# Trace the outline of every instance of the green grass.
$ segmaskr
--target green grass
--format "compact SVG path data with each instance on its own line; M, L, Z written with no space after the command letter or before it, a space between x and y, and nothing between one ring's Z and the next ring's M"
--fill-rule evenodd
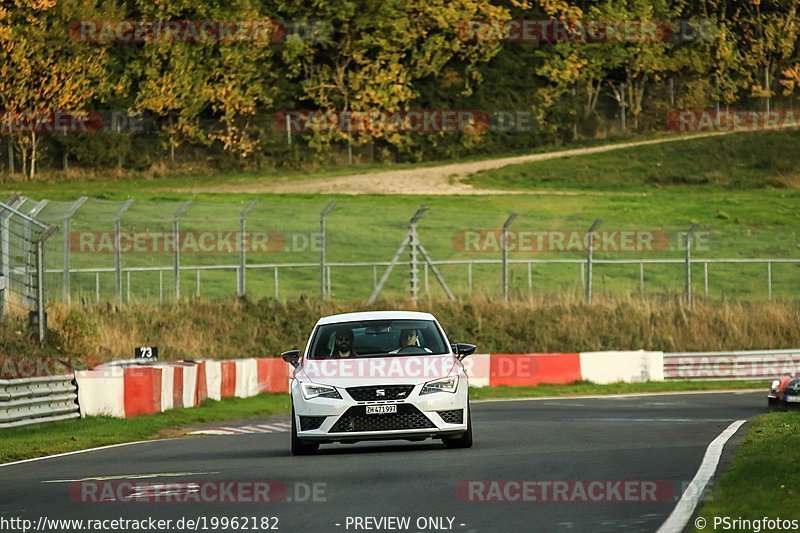
M182 429L199 423L251 418L290 411L289 394L265 394L250 398L233 398L220 401L206 400L200 408L170 410L163 413L126 419L95 417L29 427L0 430L0 441L4 442L0 450L0 463L38 457L108 445L182 435ZM495 398L512 398L644 392L662 392L692 390L706 390L763 386L762 382L650 382L652 383L596 385L591 383L579 383L568 385L541 385L537 387L516 387L470 388L470 398L477 400Z
M56 171L46 172L34 181L24 181L19 174L12 179L7 175L0 175L0 193L9 194L13 192L34 197L43 195L41 191L46 191L48 198L68 201L82 195L98 198L113 199L141 196L143 192L156 195L168 194L171 189L186 189L194 186L239 185L314 179L392 170L409 169L531 154L547 153L568 149L608 145L666 137L675 137L675 134L662 132L639 136L622 136L605 139L587 139L574 142L567 145L550 145L520 152L510 152L486 154L413 163L379 164L369 164L350 166L336 166L324 168L311 168L302 170L280 169L268 170L205 172L166 169L164 174L157 175L134 172L118 177L116 169L105 175L100 171L93 171L88 174L74 173L67 177ZM178 193L182 198L193 194ZM244 194L235 196L248 197Z
M206 400L200 408L176 409L157 414L125 419L94 417L27 427L0 430L0 463L128 442L181 435L180 429L199 423L247 418L287 412L290 408L289 394L266 394L248 398L232 398L219 401Z
M230 174L172 177L161 180L0 184L0 191L20 191L34 198L56 198L40 215L58 224L70 201L83 194L93 198L80 209L72 224L72 232L113 231L113 214L128 196L137 200L122 221L125 230L170 232L173 214L184 200L195 201L182 218L181 229L189 231L238 231L240 210L252 199L260 200L248 219L248 231L276 232L284 240L276 252L248 254L248 264L308 263L309 268L280 270L277 294L283 300L318 294L318 251L307 238L318 231L319 212L331 198L339 205L328 217L328 260L338 262L390 261L405 234L407 220L422 203L432 208L419 223L420 240L435 260L500 260L499 250L464 251L458 241L464 230L492 230L500 227L512 211L520 215L511 228L515 230L585 230L597 218L603 218L602 231L628 230L665 231L668 239L662 249L643 253L599 251L595 259L683 259L680 233L695 223L700 227L693 258L800 257L800 187L796 168L800 167L800 135L792 133L757 133L690 140L512 166L479 174L471 179L476 185L497 188L536 190L536 194L455 197L290 195L169 192L176 188L188 189L194 184L222 184L277 179L296 179L341 173L341 169L324 170L316 174ZM581 294L580 264L532 264L529 277L527 264L511 264L511 291L518 296L541 293ZM764 298L767 294L766 264L709 265L709 296L713 298ZM441 270L456 295L483 294L496 297L500 291L499 265L475 265L470 290L466 265L442 265ZM367 299L384 269L368 267L333 267L331 271L333 298L351 300ZM595 265L595 291L626 295L640 292L639 265ZM683 289L682 265L647 265L644 270L644 294L680 293ZM235 270L200 272L200 292L203 297L228 298L236 288ZM46 256L53 273L47 275L48 293L57 299L61 294L64 239L58 233L48 241ZM773 269L773 298L794 298L800 264L774 264ZM158 272L131 273L131 301L153 301L159 297ZM250 269L247 284L248 294L255 299L276 295L273 269ZM238 265L238 254L192 253L181 258L184 266ZM123 255L123 267L172 267L173 254L130 254ZM72 253L72 268L114 267L113 253ZM92 272L72 275L73 296L94 300L96 278ZM510 252L511 260L561 259L584 260L584 253ZM389 298L401 297L407 289L407 268L398 268L383 292ZM113 271L99 274L100 301L113 300L115 292ZM196 294L197 271L183 271L179 279L184 297ZM168 270L161 283L164 299L173 299L175 281ZM705 293L704 268L698 263L693 272L696 293ZM429 294L440 298L443 294L429 274ZM122 293L127 298L127 276Z
M688 381L666 381L662 382L627 383L621 382L603 385L596 384L589 382L580 382L567 385L558 385L544 384L532 387L527 386L513 387L502 386L498 387L470 388L470 398L476 400L500 399L509 398L528 398L574 396L606 395L644 393L663 393L689 391L704 391L717 390L767 388L769 384L762 381L710 381L706 382Z
M800 455L797 444L797 437L800 432L800 412L777 412L758 416L751 421L748 433L738 447L735 457L715 485L699 511L699 516L707 520L705 531L712 530L714 517L741 518L751 520L760 520L764 517L800 520L800 490L795 480L796 473L800 470ZM761 523L762 531L768 531ZM748 531L755 528L743 528Z
M467 181L478 186L512 189L564 188L588 190L638 190L677 186L688 186L704 190L714 188L749 189L781 184L785 180L793 178L796 187L800 157L800 134L789 132L769 132L732 135L650 145L610 152L523 164L480 172Z

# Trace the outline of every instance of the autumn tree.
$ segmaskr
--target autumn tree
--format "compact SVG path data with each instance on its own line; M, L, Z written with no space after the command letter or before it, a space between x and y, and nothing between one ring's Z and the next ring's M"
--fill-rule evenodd
M396 146L407 144L411 138L393 124L368 119L376 114L402 112L410 109L419 93L416 83L425 77L458 79L458 91L469 92L473 84L482 82L476 66L492 58L500 50L500 43L469 39L462 30L470 21L505 20L508 15L506 10L484 0L389 0L382 2L363 0L316 0L303 5L286 1L275 1L270 4L283 17L294 20L325 21L328 31L319 33L312 38L298 38L287 41L283 53L290 74L302 87L302 100L319 110L367 117L368 125L349 132L340 127L322 128L316 132L314 142L326 143L336 139L355 139L358 143L380 138Z
M93 99L110 90L110 83L106 71L107 49L75 38L70 34L70 24L76 19L106 16L115 12L114 2L100 3L77 0L15 0L0 7L0 107L4 112L4 126L15 141L23 163L23 172L32 179L36 173L42 134L57 128L53 123L56 114L80 119Z
M218 141L224 150L244 158L252 155L258 145L251 122L259 106L270 106L275 92L274 80L279 74L272 63L276 39L280 38L279 27L260 11L260 3L248 0L227 4L200 2L189 4L181 0L141 0L138 4L137 19L142 26L151 28L131 69L132 83L138 87L134 104L135 110L150 113L162 120L162 127L173 159L175 150L182 142L190 141L208 144ZM170 23L175 23L177 30L170 33L161 30ZM202 121L208 117L215 125L208 127Z

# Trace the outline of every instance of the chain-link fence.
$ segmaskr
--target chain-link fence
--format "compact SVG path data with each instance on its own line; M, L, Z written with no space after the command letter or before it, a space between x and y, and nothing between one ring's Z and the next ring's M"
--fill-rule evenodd
M407 199L365 198L336 200L288 197L223 203L204 201L111 201L83 198L71 202L27 200L25 205L35 206L37 219L62 228L62 236L48 240L46 280L50 295L65 301L133 303L172 301L191 298L269 297L284 300L302 297L368 301L383 298L464 298L472 295L512 299L536 295L563 295L588 300L599 294L682 295L715 298L795 298L800 280L800 232L791 228L742 229L734 225L710 226L676 222L666 226L642 216L597 217L582 211L573 215L512 213L504 202L475 202L475 210L458 210L441 201L424 210Z
M48 202L44 201L34 203L25 211L23 206L27 199L14 196L5 203L0 203L0 313L3 317L10 316L26 317L31 328L41 343L44 339L46 330L45 293L45 241L57 228L48 225L34 218Z

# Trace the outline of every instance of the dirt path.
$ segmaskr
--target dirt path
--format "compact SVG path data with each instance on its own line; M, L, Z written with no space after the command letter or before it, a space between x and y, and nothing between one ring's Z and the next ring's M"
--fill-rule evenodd
M478 171L500 168L510 165L618 150L633 147L729 134L729 132L714 132L701 134L623 143L551 152L421 168L394 170L344 176L282 182L272 182L191 187L191 192L246 193L265 193L370 194L463 195L514 194L536 194L536 191L526 190L491 189L477 188L463 182L464 178ZM545 194L553 194L552 190Z

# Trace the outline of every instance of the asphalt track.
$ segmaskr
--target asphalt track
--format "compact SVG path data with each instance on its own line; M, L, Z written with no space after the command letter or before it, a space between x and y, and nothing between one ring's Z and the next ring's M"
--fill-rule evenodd
M685 486L694 477L710 442L735 420L747 419L767 410L763 392L665 395L640 397L473 403L474 448L450 451L437 442L389 442L323 446L317 456L293 458L288 452L288 432L186 437L120 447L0 467L0 532L22 531L19 520L62 519L171 519L170 527L158 528L162 532L196 530L175 524L180 517L205 520L196 526L198 531L267 531L260 526L276 526L284 531L332 532L359 531L550 532L555 531L609 532L656 531L669 515ZM201 486L221 487L220 482L271 481L270 503L221 503L177 501ZM151 485L149 497L156 494L160 501L93 502L101 492L82 494L77 479L113 477L104 483L132 482ZM639 498L609 489L584 496L577 489L598 481L606 488L618 481L658 490ZM495 501L505 496L491 488L503 487L509 497L522 498L523 494L505 481L541 481L524 501ZM745 424L727 445L719 469L723 469L747 428ZM554 487L569 482L569 491L543 503L543 486ZM409 517L409 526L392 522L355 521L364 518ZM216 523L222 516L247 518L237 524ZM78 531L77 525L47 528L43 531ZM127 531L107 521L108 528L91 531ZM241 424L275 424L277 418ZM173 501L163 491L164 485L171 487Z

